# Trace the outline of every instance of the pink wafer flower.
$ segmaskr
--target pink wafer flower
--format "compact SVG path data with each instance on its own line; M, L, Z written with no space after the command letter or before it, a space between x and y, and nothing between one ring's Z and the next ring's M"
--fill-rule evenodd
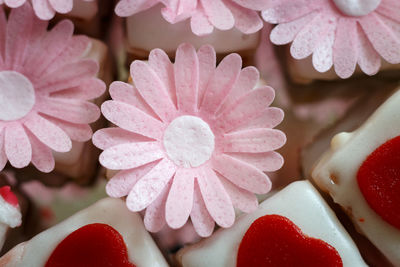
M64 14L71 12L74 4L74 0L0 0L0 5L5 4L11 8L16 8L21 6L27 2L31 2L33 6L35 13L40 19L45 20L49 20L53 18L56 12ZM96 1L94 0L80 0L87 2Z
M260 30L263 25L262 21L257 12L268 7L268 0L121 0L117 5L115 10L117 15L124 17L130 16L150 8L157 4L161 3L165 6L162 10L162 15L167 21L173 24L190 18L191 22L191 27L194 34L199 35L204 35L209 34L213 31L214 27L220 30L228 30L234 27L246 34L254 33Z
M271 182L265 172L277 171L283 165L283 158L273 150L280 148L286 141L285 133L273 128L283 120L283 111L277 108L269 107L274 98L274 90L267 86L254 89L259 79L259 73L255 67L242 68L242 61L238 54L229 54L216 68L216 55L212 46L203 46L197 52L190 44L183 44L177 49L175 64L171 63L166 53L159 49L151 51L148 63L141 61L134 61L131 66L131 76L136 87L122 82L114 82L109 89L113 99L102 104L102 114L117 127L98 130L93 137L93 141L96 146L104 150L100 156L100 163L108 169L120 170L108 183L106 189L108 194L113 197L123 197L127 195L127 207L134 212L146 209L144 221L148 231L159 231L166 223L173 228L181 228L190 216L198 235L207 236L213 232L214 222L223 227L230 227L235 220L234 206L245 212L250 212L257 208L258 203L254 193L260 194L267 193L271 187Z
M400 64L400 2L395 0L272 0L269 8L262 12L263 19L271 23L278 24L271 33L270 38L274 44L282 45L292 42L290 51L292 56L297 59L302 59L312 55L312 61L316 70L320 72L326 72L333 66L339 77L344 78L350 77L358 64L363 72L369 75L374 75L379 71L381 64L381 58L392 64Z
M0 170L4 168L8 160L13 167L20 168L27 166L30 162L41 171L50 172L55 166L52 150L59 152L68 152L71 148L71 140L82 142L91 139L92 131L88 124L97 120L100 114L99 108L94 104L87 101L102 94L105 89L104 83L95 77L99 67L95 61L81 58L91 42L86 36L73 36L74 28L72 22L65 20L56 25L51 31L47 32L47 22L39 20L34 14L31 6L28 3L11 11L7 21L3 8L0 6Z

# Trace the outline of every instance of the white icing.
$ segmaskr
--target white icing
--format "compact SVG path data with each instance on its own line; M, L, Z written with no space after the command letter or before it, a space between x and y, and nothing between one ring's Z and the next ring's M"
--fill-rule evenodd
M260 204L259 208L253 213L241 216L231 228L225 229L220 229L209 238L192 246L185 248L178 253L178 257L184 267L206 267L210 266L229 267L236 266L236 257L239 245L245 233L255 219L268 214L277 214L288 218L299 227L306 235L323 240L334 247L339 253L344 265L353 267L366 266L359 253L353 241L338 220L335 215L316 190L307 180L293 183Z
M21 225L22 221L22 217L19 206L16 207L7 202L0 195L0 224L4 224L12 228L14 228Z
M340 134L336 135L332 141L331 150L325 153L313 171L312 177L321 188L329 192L335 202L339 204L346 210L351 211L351 218L361 232L370 239L371 242L396 266L400 266L400 231L386 222L369 207L358 186L356 176L359 169L366 158L381 145L390 139L400 135L400 90L392 96L380 107L375 112L361 127L352 133Z
M77 213L61 223L37 235L30 240L15 247L0 259L0 264L7 262L4 266L44 266L56 246L72 232L88 224L97 223L101 223L108 224L120 233L123 237L128 250L129 259L137 266L167 267L168 265L150 235L145 229L141 217L136 213L130 212L127 208L124 201L120 199L115 199L107 198L99 201L90 207Z
M35 91L33 85L27 77L22 74L18 72L12 71L0 71L0 120L10 121L17 120L23 117L29 113L33 107L35 103Z
M363 16L368 14L373 11L378 7L381 2L381 0L333 0L336 6L345 14L351 16Z
M175 24L171 24L164 19L161 14L161 6L159 5L152 8L134 15L127 18L127 36L129 48L138 49L149 51L156 48L160 48L169 54L174 54L178 46L185 42L193 44L197 49L205 44L209 44L213 46L217 53L226 53L247 50L254 50L258 45L260 32L247 35L242 33L235 28L227 31L222 31L215 29L211 34L199 37L192 33L189 19Z
M214 150L215 140L214 142L215 137L208 124L198 117L192 116L180 116L172 121L164 133L163 143L169 158L176 164L185 168L198 167L211 158L211 156Z

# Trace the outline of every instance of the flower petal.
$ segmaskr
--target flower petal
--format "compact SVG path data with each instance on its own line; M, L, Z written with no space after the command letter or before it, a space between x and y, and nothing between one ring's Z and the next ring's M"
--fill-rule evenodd
M202 196L204 200L205 205L209 213L216 223L222 227L226 228L232 226L234 222L235 218L235 213L229 196L214 171L206 166L202 166L204 167L198 170L198 179L197 179Z
M267 9L270 5L268 1L262 0L233 0L235 3L245 8L253 10L257 10L259 11Z
M43 115L45 118L59 127L68 135L71 140L79 142L85 142L91 139L93 133L91 127L87 124L77 124L65 121L55 118Z
M3 170L8 161L7 156L5 152L5 129L1 129L0 132L0 170Z
M277 1L278 4L272 7L262 11L262 16L265 21L274 24L278 24L282 23L293 22L297 19L302 18L311 13L319 7L315 3L311 4L306 0L297 0L295 1Z
M358 58L358 63L362 71L368 75L375 75L379 70L381 66L381 58L372 45L361 28L357 27L358 46L357 48L359 53Z
M38 170L42 172L47 173L51 172L54 168L55 166L55 162L51 149L44 144L40 141L32 134L28 132L27 132L32 148L32 163Z
M270 191L271 187L271 182L266 174L265 175L262 171L251 165L232 157L224 154L213 157L212 164L214 170L236 185L248 191L259 194L264 194Z
M71 11L73 7L73 0L48 0L50 4L54 9L56 11L63 14L67 13Z
M18 123L12 123L5 128L5 152L10 163L13 167L18 168L22 168L28 166L32 158L32 150L30 142L28 137L23 127Z
M158 0L134 0L136 1L128 0L122 0L116 5L115 12L118 16L125 17L127 17L133 15L142 11L150 8L159 2Z
M278 153L274 151L269 151L271 152L257 153L228 153L228 155L239 160L247 163L251 165L264 172L272 172L278 170L283 166L284 160L282 156Z
M271 108L264 109L264 111L257 117L251 120L250 120L236 129L237 131L240 130L246 129L267 128L273 128L280 124L282 121L284 117L284 113L282 109L274 107L269 107Z
M167 199L166 204L166 219L167 223L171 228L176 229L182 227L187 221L192 209L193 204L193 200L194 180L195 179L194 174L192 170L183 168L184 169L178 169L173 179L172 186Z
M148 163L153 162L164 157L164 153L157 142L143 142L139 143L133 143L117 145L107 149L103 151L100 155L99 160L102 165L107 168L113 170L121 170L135 168L144 165Z
M214 27L209 21L202 7L198 7L193 13L191 17L191 22L190 20L191 28L193 33L199 36L203 36L209 34L213 32Z
M225 5L221 0L200 0L201 3L207 17L213 26L220 30L227 30L231 29L234 25L234 18L231 12Z
M15 8L19 7L27 1L25 0L4 0L4 2L7 6L11 8Z
M138 109L130 105L121 102L113 101L107 101L102 104L101 109L103 114L109 121L126 130L158 140L162 138L164 124L163 123L149 115Z
M320 40L318 45L316 46L312 57L312 61L314 68L318 71L322 73L328 71L332 67L333 63L333 47L335 38L336 28L337 23L335 22L328 25L326 29L325 36Z
M209 45L204 45L198 50L197 54L199 61L199 76L198 99L198 107L202 103L203 97L210 79L214 73L216 66L216 55L215 51L213 47Z
M40 19L45 20L49 20L53 18L56 12L55 11L48 1L38 0L32 0L32 4L36 14Z
M202 237L207 237L211 235L215 227L215 223L213 219L209 213L206 207L199 187L198 182L195 182L194 188L193 201L193 207L190 215L193 226L196 232Z
M5 52L6 34L6 30L2 30L1 32L0 30L0 65L3 65L5 60ZM5 13L3 8L0 8L0 29L6 29L7 27L7 21Z
M132 211L140 211L144 209L157 199L157 198L165 188L175 173L176 167L173 162L165 158L164 158L151 170L136 183L131 191L128 196L126 202L128 208Z
M107 149L116 145L131 143L144 142L148 142L152 140L145 137L131 132L117 127L113 127L111 128L106 128L98 130L93 136L92 140L95 146L103 150Z
M260 30L263 26L263 22L256 11L249 9L243 7L232 2L227 1L225 3L232 13L234 17L235 23L235 27L240 31L246 34L251 34L256 32Z
M101 80L97 78L90 78L83 81L82 81L80 85L75 87L62 90L55 93L51 94L51 96L61 98L75 99L86 100L91 100L99 97L105 92L106 88L106 87L105 83Z

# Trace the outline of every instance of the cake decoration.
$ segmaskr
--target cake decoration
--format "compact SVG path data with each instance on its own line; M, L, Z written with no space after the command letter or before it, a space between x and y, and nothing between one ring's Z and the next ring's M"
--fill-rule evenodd
M262 12L262 17L269 23L278 24L271 33L270 38L273 43L279 45L287 44L292 42L290 50L292 56L297 59L303 59L312 55L312 62L315 69L320 72L326 72L333 66L337 75L342 78L348 78L353 74L358 64L362 71L370 76L377 73L381 66L381 58L392 64L400 64L400 34L399 30L400 24L400 3L395 0L369 0L365 1L355 0L348 1L344 0L302 0L300 1L272 1L270 7Z
M254 193L261 194L267 193L272 186L268 177L263 171L270 172L278 170L283 165L283 158L274 151L284 145L286 138L284 133L273 128L283 120L283 110L269 106L274 98L274 90L267 86L254 89L259 78L258 70L253 67L242 68L241 57L236 54L227 55L217 67L215 51L211 46L203 46L197 52L192 45L183 44L177 49L175 64L171 63L167 55L160 49L153 50L150 54L148 63L141 61L134 61L131 66L131 74L134 86L120 82L114 82L110 87L111 101L106 101L101 108L104 116L117 127L102 129L94 134L93 141L96 146L104 150L100 156L100 163L106 168L119 171L108 183L106 189L108 194L113 197L123 197L128 195L126 202L129 209L133 211L140 211L146 209L145 224L149 231L158 232L166 223L172 228L181 228L190 216L196 230L200 236L210 236L214 227L214 222L223 227L230 227L235 219L234 206L245 212L253 211L257 207L258 203Z
M303 234L299 227L286 217L274 214L261 217L254 221L245 234L240 244L237 259L237 267L264 266L307 266L311 267L326 266L338 267L343 265L342 261L339 254L334 247L320 239L313 238Z
M20 226L22 222L22 217L19 205L18 200L14 193L11 191L10 186L4 186L0 188L0 249L2 248L6 237L7 232L10 227L13 228Z
M36 18L30 4L26 2L23 6L11 10L7 21L3 7L0 8L0 76L0 170L9 161L13 167L20 168L27 166L31 162L39 170L43 172L51 172L54 168L54 159L51 151L66 152L71 149L71 140L81 142L89 140L92 134L92 130L88 124L97 120L100 115L99 109L95 104L88 101L101 95L105 89L104 83L95 77L98 70L98 64L92 60L80 58L89 46L90 42L86 36L73 36L74 27L71 21L63 20L47 32L47 23Z
M110 266L127 267L134 267L136 266L129 261L126 245L123 238L119 232L109 225L100 223L94 223L81 227L73 232L58 244L46 263L45 267L52 267L73 266L80 267L89 266L106 267Z
M45 20L50 20L55 16L56 12L58 13L65 14L71 12L74 4L74 0L28 0L30 1L24 0L0 0L0 5L4 4L11 8L17 8L23 5L27 2L32 4L35 13L40 19ZM79 1L89 2L96 0L81 0Z
M263 26L262 20L259 16L258 11L262 10L268 7L268 1L262 0L207 0L175 0L171 1L155 0L121 0L117 5L115 9L116 14L123 17L127 17L148 9L160 3L165 5L161 12L165 20L172 24L180 22L190 18L191 22L191 28L193 33L200 36L212 33L215 28L219 30L228 30L234 27L246 34L254 33L260 30Z

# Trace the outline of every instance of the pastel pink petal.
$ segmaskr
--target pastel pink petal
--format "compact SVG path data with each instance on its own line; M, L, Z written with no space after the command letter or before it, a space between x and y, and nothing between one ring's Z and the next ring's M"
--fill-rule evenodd
M359 22L365 33L372 45L379 54L388 62L392 64L396 64L400 63L400 37L395 35L393 31L386 25L383 22L376 14L372 13L368 16L361 18Z
M260 30L263 26L263 22L257 12L240 6L232 2L227 1L225 3L232 13L234 17L235 21L235 27L242 32L246 34L251 34L256 32Z
M173 162L165 158L164 158L151 170L136 183L131 191L128 196L126 202L128 208L132 211L140 211L144 209L149 206L152 202L156 200L171 179L175 173L176 167Z
M239 160L247 163L251 165L264 172L271 172L279 170L283 165L284 161L283 157L278 153L274 151L269 151L271 152L257 153L229 153L229 157L230 156Z
M32 0L32 4L36 14L40 19L45 20L49 20L53 18L55 14L55 10L54 9L47 0Z
M240 98L236 103L232 110L231 109L227 109L222 113L218 116L218 120L222 128L227 132L228 132L260 116L265 108L273 101L275 95L274 90L270 87L267 86L252 90Z
M357 25L354 20L350 19L340 18L338 22L336 33L336 37L333 49L333 59L335 71L338 75L340 77L344 79L350 77L354 72L356 66L358 55L355 38L357 33L356 30Z
M256 195L235 185L228 180L221 176L219 176L220 179L232 202L233 206L244 212L248 213L252 212L256 210L258 206L258 201Z
M117 127L111 128L106 128L98 130L93 136L92 140L95 146L103 150L107 149L113 146L123 144L130 143L143 142L147 142L152 140L145 137L125 130Z
M202 109L207 112L213 114L218 110L222 103L229 93L234 85L240 73L241 68L242 64L242 58L237 54L230 54L223 59L216 69L208 84L202 101L201 108Z
M157 232L161 230L164 226L166 222L165 215L165 205L171 184L171 180L166 187L163 189L160 195L147 207L144 218L144 223L147 230L151 232Z
M106 190L107 194L111 197L118 198L123 197L129 194L133 187L137 182L140 179L145 175L152 169L153 169L156 163L151 163L132 169L119 171L117 174L110 179L106 186Z
M51 96L56 97L72 99L89 100L91 100L99 97L106 91L106 87L105 83L101 80L96 78L90 78L81 82L79 86L62 90L55 93L51 94Z
M251 90L256 87L260 77L259 71L255 67L251 66L242 69L237 80L234 85L231 91L224 101L220 109L219 108L219 113L224 111L228 108L231 108L239 99L241 97L247 93Z
M271 183L267 175L252 165L232 157L224 154L213 157L212 164L214 170L239 187L251 192L259 194L264 194L270 191L271 187Z
M215 27L220 30L228 30L232 28L233 28L234 24L235 23L234 18L231 12L225 5L221 0L200 0L201 3L207 17L211 24Z
M115 101L107 101L102 104L101 109L103 114L109 121L126 130L142 135L155 139L160 140L163 134L163 123L133 106L121 102Z
M40 80L37 80L36 88L38 88L39 92L46 93L52 93L60 90L78 86L80 85L82 81L95 76L98 71L98 64L94 60L88 59L84 59L78 61L67 64L62 66L58 69L47 74L43 77L40 77Z
M209 213L204 203L199 186L197 182L195 182L193 197L193 207L190 216L193 225L196 232L202 237L207 237L211 235L215 227L215 223L213 219Z
M33 17L34 15L30 4L26 4L16 9L12 9L9 16L8 20L5 44L5 56L4 60L9 69L16 69L23 63L25 51L29 45L29 38L32 27ZM4 31L5 27L1 30Z
M44 116L45 118L59 127L68 135L71 140L79 142L85 142L91 139L93 133L91 128L90 125L86 124L78 124L65 121L55 118L47 116Z
M269 107L271 108L264 109L264 111L259 116L254 119L250 120L243 125L236 129L239 130L245 129L266 128L273 128L280 124L282 121L284 117L284 113L282 109L274 107Z
M312 58L312 62L314 67L317 71L322 72L322 73L327 71L332 67L333 63L333 44L334 46L336 28L337 22L329 24L329 25L326 30L325 36L320 39L319 44L315 47L314 52Z
M32 114L24 123L24 126L32 133L43 143L49 147L53 150L59 152L66 152L70 151L72 147L72 143L68 135L64 131L54 124L42 117L36 114Z
M264 129L259 129L243 130L243 131L225 134L224 139L224 152L241 152L258 153L267 152L278 149L283 146L286 142L286 136L282 131L273 129Z
M22 168L28 166L32 158L32 150L30 142L28 137L23 127L18 123L13 123L5 128L5 152L10 163L13 167L18 168Z
M5 129L1 129L0 136L0 170L3 170L7 162L8 161L7 156L5 152Z
M51 5L55 10L56 11L63 14L67 13L71 11L73 7L73 0L48 0Z
M283 3L262 11L262 16L264 20L270 23L275 24L285 23L290 22L305 16L314 11L318 6L306 0L298 0L294 1L283 1Z
M183 44L178 47L176 54L176 57L174 66L175 80L176 91L177 95L178 109L183 112L194 112L197 108L197 98L198 92L197 92L199 80L199 64L197 55L196 51L192 45L188 44Z
M118 16L125 17L127 17L133 15L142 11L150 8L159 2L158 0L122 0L116 5L115 12Z
M175 86L174 73L174 66L171 62L167 54L163 50L159 49L154 49L150 52L148 61L150 66L154 71L165 86L170 97L175 105L177 103Z
M358 63L362 71L368 75L375 75L379 70L381 66L381 59L379 55L373 47L363 31L362 32L361 28L357 27L358 43L358 53L359 51L358 59Z
M176 229L180 228L185 224L188 219L192 209L193 203L194 179L195 179L193 171L190 169L186 169L178 169L173 179L172 186L169 193L166 203L166 219L167 223L171 228Z
M19 7L27 1L25 0L4 0L4 2L7 6L11 8L15 8Z
M216 55L215 51L213 47L209 45L204 45L198 50L197 54L199 61L199 80L198 95L198 99L199 107L203 100L204 94L205 92L210 79L213 75L216 67Z
M194 10L196 9L197 5L197 0L190 0L180 1L176 0L174 1L170 1L168 6L162 9L161 12L163 16L166 20L172 24L182 21L189 17Z
M6 34L6 30L2 30L1 32L0 30L0 65L2 65L4 64L5 56L5 52ZM7 19L3 8L0 8L0 29L6 29L7 27Z
M280 24L273 28L271 32L270 37L271 42L277 45L282 45L287 44L293 41L297 35L317 14L318 13L314 12L307 15L296 20L285 23Z
M209 213L216 223L222 227L226 228L232 226L234 222L235 218L235 214L230 197L225 190L222 184L217 176L215 172L207 167L203 167L199 172L197 181L206 207Z
M400 7L399 3L395 0L391 0L393 1L382 1L381 3L375 11L378 13L383 15L396 21L400 23Z
M160 159L164 157L164 154L157 142L142 142L138 143L134 143L122 144L111 147L103 151L100 155L99 160L101 164L105 167L109 169L116 170L123 170L135 168L155 161Z
M31 158L32 163L38 170L42 172L47 173L51 172L54 168L55 166L55 162L51 149L41 142L32 134L28 133L28 134L32 148L32 160Z
M213 32L214 27L209 21L202 7L198 7L196 11L193 12L190 23L191 23L191 28L193 33L199 36L203 36L209 34Z
M134 83L139 92L146 102L162 120L167 122L171 121L174 117L176 113L176 108L169 95L164 85L160 79L154 71L150 67L147 63L140 61L134 61L131 65L131 75Z
M243 7L253 10L259 10L259 11L267 9L270 5L268 1L262 0L233 0L235 3Z
M60 98L50 97L42 97L37 99L37 105L35 106L39 112L59 119L78 124L85 124L95 122L100 116L100 112L98 107L93 103L85 101L77 100L73 100Z

